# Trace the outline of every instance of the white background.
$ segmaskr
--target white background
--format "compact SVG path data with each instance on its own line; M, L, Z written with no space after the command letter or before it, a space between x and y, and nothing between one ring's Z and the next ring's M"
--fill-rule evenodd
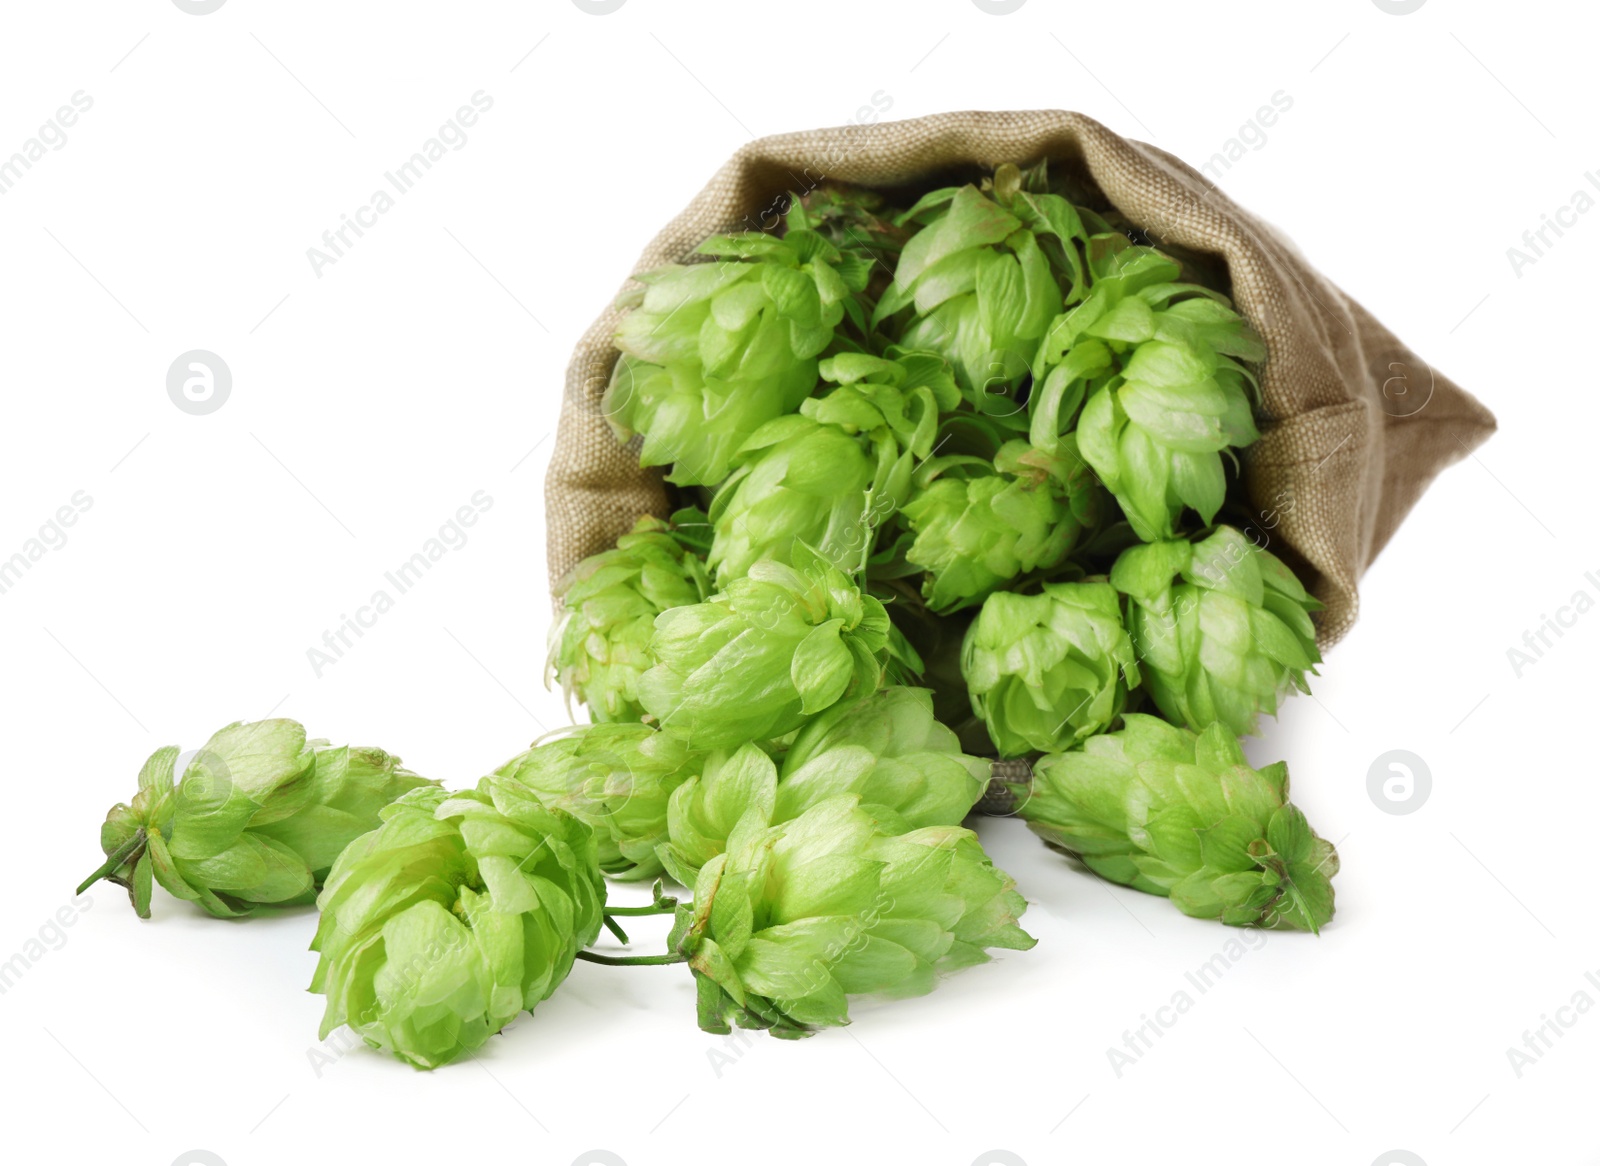
M20 550L78 490L93 503L1 599L8 829L0 954L44 951L0 997L9 1161L199 1162L758 1161L1475 1163L1595 1161L1592 1108L1600 1010L1585 1013L1519 1077L1506 1052L1600 977L1594 891L1596 614L1586 613L1518 677L1506 652L1581 590L1600 598L1595 522L1594 213L1517 274L1506 250L1573 198L1596 156L1591 35L1576 13L1434 2L1399 17L1369 3L1029 3L1002 17L960 0L895 5L819 0L788 6L635 0L602 17L563 1L453 5L231 1L211 16L188 16L167 0L7 6L0 77L0 157L20 148L79 89L94 105L0 200L6 413L0 475L0 559ZM958 975L921 1000L855 1006L853 1026L793 1045L758 1036L742 1047L699 1033L683 969L578 967L560 993L469 1062L424 1075L363 1049L313 1068L321 998L309 996L311 913L221 924L160 895L146 924L105 884L68 929L46 926L98 858L97 825L151 750L276 710L335 740L384 745L421 772L464 786L565 715L540 680L548 618L541 486L568 353L649 238L749 136L844 122L882 90L896 118L961 108L1070 108L1201 164L1281 89L1294 105L1223 177L1223 188L1290 234L1311 260L1499 415L1501 434L1435 484L1364 581L1362 621L1251 753L1290 760L1297 800L1343 855L1336 920L1321 938L1273 933L1202 995L1184 978L1239 935L1072 870L1012 820L980 823L984 842L1027 892L1037 948ZM469 137L320 277L305 255L479 89L494 100ZM306 654L480 489L494 500L468 537L320 678ZM180 412L164 387L174 357L201 347L231 366L232 397L206 417ZM1423 758L1433 792L1414 814L1385 813L1368 794L1369 767L1392 748ZM1195 1003L1120 1077L1106 1052L1183 989Z

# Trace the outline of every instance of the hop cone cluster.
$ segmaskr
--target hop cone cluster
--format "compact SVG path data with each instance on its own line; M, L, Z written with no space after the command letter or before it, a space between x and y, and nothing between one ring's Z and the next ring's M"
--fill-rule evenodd
M672 608L702 602L709 590L703 561L673 525L647 516L638 520L632 532L619 538L615 548L584 560L569 575L559 592L565 612L553 631L551 665L567 696L578 694L596 721L637 721L644 712L637 695L639 678L652 664L648 648L656 615ZM693 511L674 516L679 524L705 520Z
M1108 728L1125 706L1128 688L1140 675L1133 644L1123 626L1117 593L1107 582L1047 583L1037 596L1000 591L988 597L963 644L962 670L969 687L975 712L984 720L1001 757L1018 757L1033 751L1065 750Z
M593 722L538 741L465 793L447 794L377 749L332 748L285 719L228 726L178 775L174 747L147 760L132 804L113 807L102 830L103 868L147 917L154 884L221 916L321 897L314 990L327 997L322 1034L347 1024L369 1044L425 1069L468 1055L560 986L574 963L689 963L703 1029L758 1028L789 1038L848 1022L851 996L925 994L943 973L1034 942L1017 923L1026 902L961 823L1005 767L990 762L1045 754L1008 793L1038 835L1108 879L1169 898L1189 916L1317 931L1331 919L1337 855L1289 801L1286 767L1251 768L1237 742L1318 664L1312 598L1285 564L1218 520L1239 477L1235 451L1255 441L1261 340L1226 298L1223 260L1158 249L1082 180L1004 163L982 181L930 192L902 211L890 195L824 182L760 230L704 240L692 261L645 272L626 296L604 408L616 436L665 472L678 513L646 518L563 580L548 666ZM619 916L675 913L668 954L618 956L587 950L604 926L627 945ZM694 888L693 903L605 907L605 878L645 880L661 873Z
M793 410L812 392L817 378L817 358L827 349L854 293L865 288L867 270L861 261L844 263L838 249L814 230L794 224L781 238L759 232L709 238L695 250L718 261L667 267L636 276L643 287L618 302L630 308L615 339L622 354L602 405L619 438L644 434L640 461L645 465L672 465L670 480L683 485L714 485L726 477L735 451L764 423Z
M884 834L851 795L821 801L790 822L770 826L760 808L752 808L733 831L726 851L705 864L695 884L694 905L681 907L671 941L687 959L697 984L700 1025L705 1031L727 1033L731 1024L793 1038L848 1021L848 997L866 992L907 997L931 991L940 972L984 961L990 948L1028 949L1035 942L1016 923L1025 904L1009 878L992 866L970 830L940 825L893 836Z
M318 902L322 915L313 948L320 956L311 989L327 997L321 1036L346 1023L372 1047L387 1051L420 1068L434 1068L475 1050L519 1015L548 997L566 977L578 951L594 941L600 929L605 892L591 830L569 815L548 809L516 781L486 777L477 790L451 795L431 788L408 795L384 810L382 826L352 843L339 859Z
M101 845L108 861L79 888L80 892L103 876L127 888L139 917L149 918L153 883L221 918L242 915L260 907L309 903L344 846L376 825L380 810L405 792L434 784L402 768L398 758L373 748L334 747L321 740L307 740L303 726L287 718L232 724L216 732L179 775L175 773L179 750L173 745L155 751L140 770L136 797L111 808L101 829Z
M1122 553L1111 572L1112 585L1128 596L1128 625L1142 663L1145 687L1165 717L1197 731L1216 721L1242 736L1256 732L1259 713L1276 714L1279 697L1291 686L1309 692L1304 674L1320 661L1310 612L1321 608L1279 558L1255 545L1235 528L1223 526L1200 542L1168 541L1132 547Z
M628 880L651 879L663 871L656 852L666 839L669 798L679 786L700 772L703 758L675 737L644 724L603 723L576 727L565 734L534 746L497 769L495 775L514 780L532 792L544 805L570 814L589 825L597 836L599 867L610 877Z
M1235 737L1219 722L1196 734L1147 715L1129 714L1122 730L1089 739L1080 750L1050 755L1035 763L1033 785L1014 788L1022 802L1019 813L1048 844L1077 858L1106 879L1169 898L1186 914L1243 926L1280 926L1318 932L1334 915L1331 879L1339 867L1335 849L1312 831L1301 811L1288 801L1288 771L1282 762L1257 770L1249 766Z
M959 825L983 791L988 778L988 763L963 753L955 734L933 718L932 694L921 688L889 687L856 701L841 702L806 723L777 763L755 744L710 756L701 772L674 790L668 813L668 840L661 848L661 861L676 880L693 887L701 867L725 849L730 834L746 812L757 807L770 825L792 820L820 802L847 795L856 797L880 829L894 834L933 825Z
M669 610L658 617L650 651L658 662L639 680L641 702L660 727L698 749L728 748L783 736L846 696L871 692L881 684L892 650L888 615L878 600L861 592L846 575L811 551L800 550L795 567L764 560L707 602Z

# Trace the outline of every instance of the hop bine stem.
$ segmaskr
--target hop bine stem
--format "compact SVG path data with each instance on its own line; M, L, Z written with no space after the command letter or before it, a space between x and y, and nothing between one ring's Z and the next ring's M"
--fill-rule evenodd
M632 907L609 907L604 909L603 924L622 944L627 945L630 941L626 933L620 925L616 923L614 917L619 916L651 916L675 913L677 900L662 895L659 883L656 888L656 900L652 905Z
M106 862L80 884L76 889L75 894L81 894L97 881L107 877L132 856L144 848L147 836L145 828L140 827L131 838L110 855Z
M637 966L673 964L687 962L687 957L681 954L675 953L652 956L634 956L614 957L588 951L578 951L575 958L589 962L610 966Z
M672 914L676 908L676 900L669 900L663 903L648 906L630 907L605 907L605 914L609 916L645 916L667 914Z

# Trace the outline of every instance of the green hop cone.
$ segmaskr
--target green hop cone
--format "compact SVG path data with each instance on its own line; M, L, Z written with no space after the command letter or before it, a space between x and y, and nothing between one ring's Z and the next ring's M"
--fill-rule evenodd
M1197 731L1218 720L1241 737L1256 732L1260 712L1275 716L1280 698L1291 686L1309 692L1305 674L1321 661L1310 612L1322 609L1285 564L1232 527L1222 526L1200 542L1167 541L1129 548L1120 555L1109 576L1114 587L1128 596L1128 625L1142 664L1145 688L1167 718Z
M661 728L702 751L781 737L848 695L869 693L880 686L895 653L910 654L909 647L896 638L880 601L859 591L848 576L806 548L799 549L795 567L764 560L705 603L671 609L657 618L650 650L657 662L639 681L640 701Z
M431 789L415 792L384 810L382 826L354 842L340 857L318 902L322 915L312 948L320 957L310 990L327 996L321 1036L347 1024L372 1047L387 1051L419 1068L433 1069L476 1049L520 1014L547 998L565 979L579 950L593 942L600 930L605 893L593 833L574 817L547 809L522 785L504 778L485 778L476 791L453 794Z
M1094 236L1090 244L1091 289L1085 301L1055 321L1037 356L1042 388L1029 403L1036 436L1064 421L1088 394L1077 422L1078 449L1118 501L1141 540L1172 538L1184 508L1194 509L1208 525L1223 504L1226 488L1223 454L1258 440L1252 412L1258 393L1253 375L1237 360L1258 361L1266 354L1261 340L1220 293L1176 281L1180 264L1152 248L1133 246L1120 234Z
M653 663L648 650L656 616L670 608L702 602L709 591L704 562L673 525L645 516L611 549L583 560L557 588L565 610L552 633L551 666L569 699L574 693L588 706L593 721L637 721L644 712L637 698L638 679ZM674 516L676 522L705 521L697 512L686 511Z
M882 834L852 795L822 800L791 821L769 826L760 807L753 807L734 830L726 852L708 862L696 880L693 906L681 906L670 943L689 963L697 985L700 1025L707 1032L727 1033L731 1025L767 1030L778 1037L801 1038L822 1027L848 1023L848 996L866 993L911 997L933 990L940 972L984 961L990 948L1028 949L1035 942L1016 923L1026 905L1010 878L991 864L972 832L956 826L935 826L892 837Z
M821 362L821 377L840 386L824 396L804 401L799 413L773 420L751 437L736 460L738 468L718 492L709 511L715 535L707 562L721 588L745 574L758 559L790 562L796 546L806 544L843 569L858 570L869 555L875 529L892 515L909 492L915 460L929 456L937 436L939 412L956 406L960 395L943 360L930 354L895 350L891 358L844 352Z
M814 546L837 566L852 568L869 536L865 509L878 467L858 436L795 413L764 425L743 448L737 470L713 500L709 510L716 534L707 560L720 589L746 574L757 560L789 562L798 543Z
M1132 642L1124 628L1117 595L1110 584L1100 581L1045 584L1037 596L1001 591L987 597L963 644L962 665L975 713L982 718L1001 757L1069 749L1090 736L1105 731L1125 707L1128 689L1137 685L1140 674Z
M926 571L922 592L932 610L944 614L981 602L991 593L1031 571L1052 569L1064 563L1083 530L1098 519L1103 494L1068 434L1050 454L1018 438L1004 444L992 460L960 455L930 460L917 470L914 490L902 513L913 540L904 555L909 563Z
M816 386L817 358L828 348L854 294L866 286L867 266L859 259L843 264L839 250L815 231L795 225L781 238L758 232L712 237L696 249L717 262L670 266L635 276L643 286L618 302L633 309L624 317L614 343L622 353L603 401L604 412L621 441L642 432L641 465L673 465L669 480L682 485L714 485L726 477L734 452L764 423L794 410Z
M669 798L675 789L700 771L702 759L678 739L645 724L600 724L576 727L565 734L535 745L494 771L497 775L522 783L547 807L570 813L596 831L600 868L610 877L627 880L651 879L663 871L656 852L666 839Z
M149 919L153 883L221 918L242 915L260 907L309 904L337 856L351 840L373 828L383 807L409 790L435 784L404 769L397 758L375 748L334 747L321 740L307 740L303 726L282 718L226 726L194 754L181 775L174 774L179 751L174 745L159 749L144 763L133 802L112 807L101 829L101 845L108 861L79 887L80 892L102 877L128 888L138 916Z
M770 825L792 820L816 804L843 795L855 795L883 833L899 833L935 825L959 825L984 791L989 777L989 762L964 754L954 733L934 719L932 694L924 689L895 686L855 701L843 701L808 721L792 741L779 764L754 744L712 754L699 773L673 791L667 816L667 841L660 849L662 862L675 879L692 888L701 867L725 849L729 835L749 808L758 806Z
M910 308L912 318L899 337L904 346L935 351L950 361L962 388L979 411L1014 410L1007 393L1028 375L1040 343L1059 314L1080 295L1083 267L1078 248L1087 235L1073 205L1057 195L1023 190L1021 174L1014 165L999 166L986 192L972 185L929 192L901 218L922 225L902 250L892 285L878 303L874 318L877 323Z
M1122 730L1088 740L1080 751L1048 755L1035 763L1033 784L1013 787L1021 802L1019 813L1050 846L1082 860L1093 871L1112 881L1170 898L1184 913L1233 925L1293 928L1318 932L1335 912L1331 879L1339 868L1335 849L1311 830L1302 812L1288 801L1288 770L1282 762L1257 770L1249 767L1237 740L1224 724L1214 722L1198 735L1150 716L1129 713Z
M932 692L922 688L891 686L854 702L841 702L810 720L797 735L782 758L775 808L775 822L790 819L828 797L855 793L872 812L887 811L908 829L937 825L959 825L982 794L989 777L989 761L964 754L955 733L935 719Z

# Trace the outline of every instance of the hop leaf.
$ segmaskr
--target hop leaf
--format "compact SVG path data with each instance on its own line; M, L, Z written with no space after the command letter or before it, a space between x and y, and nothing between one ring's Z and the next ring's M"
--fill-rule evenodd
M972 832L953 826L935 826L892 837L882 833L852 795L819 801L793 821L769 826L760 807L750 809L733 832L727 851L708 862L696 880L693 906L683 908L672 938L677 951L686 956L697 982L701 1028L726 1033L731 1025L765 1029L780 1037L803 1037L820 1027L848 1023L848 997L865 992L907 996L930 992L941 971L985 960L990 948L1027 949L1035 942L1016 923L1026 905L1008 876L992 866Z
M528 790L509 778L485 778L476 791L452 795L438 790L419 790L386 809L382 826L357 840L341 855L318 902L322 916L312 948L320 957L310 990L327 996L321 1036L346 1023L372 1047L386 1051L420 1068L432 1069L473 1051L524 1010L531 1010L565 980L578 950L594 941L602 924L604 893L593 833L574 817L544 808Z
M1103 581L1045 584L1040 594L1026 596L1001 590L986 599L963 644L962 670L970 692L974 711L984 722L1001 757L1018 757L1031 751L1064 750L1107 728L1124 707L1128 688L1139 681L1133 645L1124 629L1115 590Z
M596 831L600 869L613 878L632 880L652 879L663 870L656 853L666 838L669 799L675 789L700 771L703 759L678 739L644 724L598 724L576 727L566 734L530 748L495 771L497 776L512 779L526 787L547 807L570 813Z
M1166 717L1198 731L1219 720L1239 736L1255 733L1260 712L1275 715L1280 697L1291 686L1309 692L1305 676L1320 660L1310 613L1321 608L1284 564L1231 527L1223 526L1196 544L1168 541L1130 548L1120 555L1110 575L1113 586L1128 596L1128 625L1144 668L1145 687Z
M1184 913L1236 925L1297 928L1316 932L1332 918L1334 904L1331 879L1339 867L1335 849L1311 830L1302 813L1288 801L1288 773L1282 762L1257 771L1249 766L1237 741L1224 724L1214 723L1198 734L1142 714L1127 714L1123 730L1088 739L1079 751L1051 754L1034 763L1032 787L1018 786L1019 813L1049 845L1077 858L1106 879L1170 898Z
M180 775L174 773L179 751L174 745L155 751L142 768L133 802L112 807L101 830L101 844L108 861L79 887L80 891L103 877L128 888L137 914L147 919L153 883L221 918L242 915L260 907L310 903L338 854L351 840L376 826L380 810L406 791L435 784L403 768L398 758L373 748L332 747L325 740L307 740L303 726L282 718L227 726L213 735Z
M708 581L703 561L686 543L686 533L653 517L644 517L609 550L583 560L557 588L565 612L552 631L551 667L569 698L576 692L596 721L637 721L644 712L637 698L638 679L652 663L648 648L656 616L670 608L697 603L707 597ZM679 524L705 521L697 512L686 511L674 516Z
M733 454L762 424L791 411L812 392L817 376L816 360L831 343L853 290L864 287L867 271L858 263L841 270L840 251L815 231L795 227L781 239L757 232L709 238L697 250L719 262L666 267L637 276L643 288L620 301L631 308L614 340L622 353L603 401L605 413L621 441L643 432L642 465L673 465L669 479L681 485L714 485L727 476Z
M671 609L658 617L649 651L658 662L639 680L640 701L660 727L696 749L708 750L781 737L846 696L869 693L880 685L891 657L891 626L881 602L860 592L844 573L803 547L794 566L762 560L720 594L703 603Z

